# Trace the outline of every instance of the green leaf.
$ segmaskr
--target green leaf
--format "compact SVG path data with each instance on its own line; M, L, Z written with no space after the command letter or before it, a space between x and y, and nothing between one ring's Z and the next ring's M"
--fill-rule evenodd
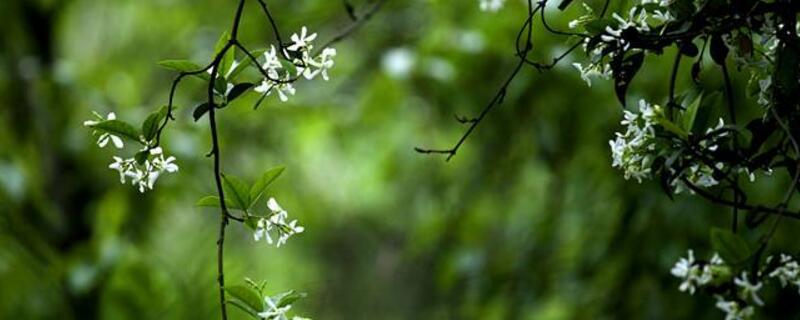
M152 140L156 135L158 131L160 125L166 116L167 112L167 107L163 105L160 109L150 114L142 124L141 130L145 140L148 141Z
M688 137L688 133L682 129L677 125L666 118L661 117L659 118L658 119L658 124L660 125L666 130L675 134L680 137L684 139Z
M687 132L691 132L698 110L703 98L703 94L701 92L687 108L684 112L681 120L682 128Z
M634 77L640 69L644 61L644 52L638 52L628 56L623 59L621 55L612 60L611 67L615 83L615 91L619 101L624 107L626 104L626 94L629 86Z
M244 224L252 230L254 231L257 229L260 218L255 216L249 215L248 215L244 217Z
M229 93L227 97L228 104L234 100L240 96L245 93L255 85L252 83L239 83L234 86Z
M246 58L245 58L232 70L230 75L229 76L230 80L236 79L237 76L242 72L248 68L252 63L252 59ZM259 49L255 50L251 50L250 52L254 57L258 57L262 55L266 50L264 49Z
M227 87L228 83L223 77L219 76L215 79L214 86L215 93L217 96L224 97L225 94L227 90Z
M137 152L134 157L135 161L140 165L144 165L145 161L148 159L149 155L149 150L144 150Z
M712 247L721 257L725 261L733 265L738 265L747 261L751 255L751 250L747 242L736 234L726 229L716 228L712 228L711 233L711 241Z
M272 297L273 301L277 301L276 306L280 308L289 305L302 298L306 298L306 293L301 292L297 292L292 290Z
M563 11L571 4L573 0L562 0L558 7L559 10Z
M269 186L269 185L281 175L285 169L285 166L278 166L268 170L262 174L260 178L256 181L250 190L249 193L250 202L248 207L250 207L260 198L263 193Z
M599 18L587 22L583 25L586 31L592 34L599 34L603 33L606 27L610 25L614 24L614 20L607 18Z
M248 307L253 310L257 312L264 309L263 303L260 298L258 293L249 287L242 285L237 285L233 286L226 286L225 290L230 296L243 303Z
M244 303L237 299L228 299L226 302L234 306L255 318L260 319L262 319L258 316L258 312L260 312L260 309L259 311L253 310L248 306Z
M233 203L234 203L240 208L248 208L250 203L249 188L248 184L239 178L231 175L223 175L223 188L225 192L229 197Z
M205 196L197 201L195 205L201 207L212 207L216 208L220 207L220 201L218 196ZM242 209L228 199L224 202L226 203L226 207L234 209Z
M224 78L231 67L235 58L235 47L230 46L224 54L218 65L217 73L219 76L219 78ZM221 36L217 42L215 46L214 54L214 58L226 47L230 38L229 32L225 31ZM223 93L225 92L221 91Z
M91 128L118 136L124 137L131 140L136 141L141 143L139 132L131 125L123 121L117 120L104 120L88 126Z
M209 111L211 105L209 103L205 102L195 107L194 111L193 112L193 117L195 122L199 120L203 115Z
M168 69L177 71L182 72L196 72L202 69L202 67L189 60L165 60L158 62L158 65Z
M291 62L281 58L280 62L282 66L283 70L287 71L289 74L291 78L297 77L298 75L297 66Z

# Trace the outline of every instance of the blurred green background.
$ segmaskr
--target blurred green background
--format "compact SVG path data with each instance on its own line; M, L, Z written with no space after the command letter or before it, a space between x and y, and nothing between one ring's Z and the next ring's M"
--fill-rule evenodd
M271 96L256 112L250 107L257 97L251 94L219 115L224 171L253 180L262 171L282 163L289 168L269 191L307 230L280 249L253 242L250 232L236 224L230 226L225 258L228 284L243 283L244 277L268 281L271 294L293 289L309 293L294 309L300 314L318 319L646 319L722 318L711 297L681 294L668 270L687 248L697 248L698 256L708 256L707 227L729 225L728 212L684 195L671 202L652 181L641 184L625 180L611 167L608 145L622 113L609 82L597 81L589 89L567 61L549 73L526 69L511 86L504 104L493 112L452 161L413 153L413 146L450 147L465 129L452 116L479 113L514 66L513 38L524 17L521 1L511 1L497 14L479 12L477 1L392 1L360 31L336 46L339 53L330 80L299 83L296 97L284 104ZM204 90L198 81L186 80L177 97L178 119L166 132L165 149L177 156L181 172L161 177L154 191L142 195L128 185L120 185L116 173L107 168L115 151L97 148L89 131L80 125L96 110L136 123L166 101L173 74L155 65L161 59L181 58L207 63L218 35L230 27L236 1L142 0L0 0L1 49L0 54L0 319L217 319L215 247L218 212L193 206L196 199L215 192L210 159L203 156L210 148L207 122L193 123L189 107L203 101ZM328 40L349 23L341 1L269 1L285 38L305 25ZM648 59L630 94L663 103L672 53ZM246 8L241 37L253 49L272 42L270 30L254 2ZM534 56L546 60L569 45L564 40L537 32ZM777 301L761 314L767 318L797 304L769 293L766 300ZM577 6L563 15L552 9L552 24L562 27L580 13ZM232 309L232 319L244 319L244 314ZM352 1L359 9L369 1ZM779 189L760 186L766 194Z

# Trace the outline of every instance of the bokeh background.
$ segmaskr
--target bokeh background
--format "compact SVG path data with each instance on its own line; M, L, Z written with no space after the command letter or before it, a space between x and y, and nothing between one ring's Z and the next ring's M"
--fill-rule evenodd
M288 104L271 97L257 111L250 108L257 95L249 95L220 114L224 172L253 179L264 170L283 163L289 168L269 191L307 230L280 249L253 242L250 232L235 223L229 229L225 256L228 284L243 283L244 277L267 280L272 294L295 288L309 294L293 308L301 315L322 319L721 319L711 297L681 294L668 270L687 248L695 248L699 257L708 255L708 226L728 226L728 212L684 195L671 202L654 183L626 181L610 165L609 144L622 113L609 82L597 81L589 89L570 64L575 55L548 73L525 69L510 88L505 103L491 114L453 160L413 153L413 146L450 147L466 128L454 121L454 115L475 115L489 101L514 65L513 39L524 18L521 1L509 1L506 8L495 14L479 12L477 1L392 1L362 29L336 47L339 52L331 81L302 82ZM236 1L142 0L2 0L0 8L0 319L217 319L215 247L218 212L193 206L197 198L215 192L210 159L203 156L210 149L208 123L191 121L191 107L204 99L200 82L186 80L177 97L178 119L165 133L165 149L177 156L181 172L161 177L155 191L141 194L128 185L120 185L116 173L107 168L115 151L97 148L89 131L80 125L94 112L116 112L118 117L136 124L166 100L173 73L158 67L156 61L178 57L205 63L219 34L230 27ZM342 1L269 1L285 37L305 25L327 40L349 24ZM670 50L662 57L651 57L631 89L631 102L640 97L663 102L672 54ZM242 38L253 49L272 42L270 30L254 2L245 11ZM537 32L534 57L547 60L571 43ZM772 303L761 315L769 318L797 307L796 298L765 294ZM563 14L551 7L552 24L562 27L581 12L578 5ZM765 193L778 192L768 184L759 187ZM232 319L244 319L244 314L232 309ZM613 1L612 8L624 8L626 1ZM359 9L370 1L351 1ZM678 89L689 86L684 75ZM722 86L712 76L709 86Z

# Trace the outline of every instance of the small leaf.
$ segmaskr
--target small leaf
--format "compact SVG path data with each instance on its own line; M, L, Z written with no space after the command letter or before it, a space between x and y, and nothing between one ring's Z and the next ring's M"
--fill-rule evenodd
M205 196L197 201L194 205L201 207L212 207L216 208L220 207L220 202L218 196ZM224 202L226 203L226 207L234 209L242 209L228 199Z
M559 10L563 11L571 4L573 0L562 0L558 7Z
M235 79L238 75L239 74L245 70L252 64L252 59L248 58L244 59L234 68L233 69L228 77L230 79ZM258 49L254 50L249 51L254 57L258 57L262 55L266 50L264 49Z
M249 193L250 202L248 207L250 207L260 198L263 193L269 186L269 185L281 175L285 169L285 166L279 166L270 169L263 173L261 177L256 181L250 190Z
M165 60L158 62L158 65L168 69L177 71L182 72L196 72L202 69L202 67L189 60Z
M692 79L694 82L699 84L701 68L701 61L699 60L692 65L691 74Z
M306 293L301 292L297 292L292 290L272 297L273 301L277 301L276 305L280 308L281 307L287 306L302 298L306 298Z
M149 150L144 150L136 153L134 156L135 161L140 165L144 165L149 156Z
M722 65L724 64L726 59L729 52L729 49L723 40L721 35L716 35L711 38L710 49L710 54L712 58L717 64Z
M142 134L145 140L148 141L152 140L156 135L162 120L166 117L167 107L163 106L158 110L150 114L142 124Z
M687 132L691 132L699 107L701 104L703 95L702 93L697 96L693 102L689 105L685 111L681 120L682 128Z
M253 310L248 306L244 303L237 299L228 299L226 302L236 307L246 313L257 319L262 319L257 315L259 314L257 313L261 311Z
M249 188L248 184L239 178L231 175L223 175L223 188L225 192L229 197L225 199L230 198L232 202L236 204L240 208L248 208L250 203Z
M224 54L218 65L217 73L219 76L219 78L224 78L230 70L234 60L235 56L234 47L230 46ZM230 38L229 32L225 31L221 36L215 46L214 54L214 58L226 47Z
M228 94L227 99L229 103L248 91L250 89L255 85L252 83L239 83L234 86Z
M282 59L281 58L280 62L282 66L283 69L289 73L289 78L293 78L298 76L298 67L294 64L289 61Z
M263 303L259 297L259 294L249 287L242 285L236 285L234 286L226 286L225 290L230 296L243 303L248 307L257 312L263 309Z
M661 117L657 121L659 125L660 125L666 130L678 136L683 139L687 138L688 137L688 133L682 129L677 125L671 121L665 118Z
M592 34L599 34L603 33L606 27L611 25L615 23L614 20L607 18L599 18L587 22L583 25L586 31ZM599 41L599 37L595 37L598 39Z
M712 248L718 253L719 253L723 260L731 264L736 265L744 263L751 255L751 250L747 242L740 237L729 230L718 228L712 228L711 233L711 240Z
M260 219L260 217L253 216L251 215L247 215L244 219L244 224L252 230L255 231L258 227L258 222Z
M119 136L124 137L131 140L136 141L141 143L139 132L131 125L123 121L117 120L104 120L88 126L97 130Z
M203 115L209 111L211 105L210 104L206 102L196 106L193 112L193 117L195 122L197 122Z
M644 52L638 52L622 59L621 58L617 58L612 61L611 66L615 81L615 91L619 101L624 107L626 104L626 93L629 86L634 77L641 67L644 61Z

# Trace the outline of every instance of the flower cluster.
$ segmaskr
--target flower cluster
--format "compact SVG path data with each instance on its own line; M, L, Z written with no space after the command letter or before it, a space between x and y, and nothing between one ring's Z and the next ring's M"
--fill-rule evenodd
M662 112L659 106L654 106L641 99L639 106L639 113L624 111L624 118L621 122L622 125L626 125L628 129L623 133L616 132L616 139L609 141L612 154L612 167L616 167L623 170L625 179L635 178L639 183L643 179L651 177L651 167L653 159L653 154L656 149L655 132L654 128L657 124L657 118Z
M174 162L176 158L172 156L164 158L163 152L160 146L149 150L149 157L142 163L133 158L124 159L116 156L113 157L114 161L108 167L111 169L118 171L122 185L126 183L126 177L131 179L131 184L138 187L138 190L142 193L148 189L152 190L156 181L164 172L173 173L178 171L179 167Z
M265 310L256 314L262 319L269 320L287 320L289 319L287 315L288 311L291 309L292 305L288 304L279 307L279 302L278 300L268 296L264 296L265 306ZM294 316L290 319L295 320L310 320L310 319L298 316Z
M180 169L175 163L176 157L170 156L165 158L162 148L155 145L155 141L148 139L128 124L116 119L115 113L111 112L105 118L95 112L96 120L84 121L83 125L94 129L93 134L98 136L97 145L102 148L108 145L109 140L118 150L124 147L123 137L145 145L134 157L126 158L113 155L113 162L107 167L118 172L122 184L126 184L126 179L130 179L133 186L143 193L148 189L152 190L157 179L163 174L176 172ZM152 123L158 123L157 118L153 118ZM156 112L156 116L161 115Z
M308 34L308 29L304 26L299 34L295 33L291 37L292 43L279 51L272 45L264 54L265 60L261 67L268 74L262 81L260 85L255 87L255 91L264 95L268 95L275 91L281 101L287 101L289 96L294 95L296 91L292 84L299 77L292 74L301 75L310 81L320 74L325 81L329 80L328 72L334 65L334 58L338 52L333 48L324 48L318 56L312 56L313 47L312 43L317 37L316 33ZM279 55L291 60L284 64Z
M692 250L688 250L688 257L680 259L671 270L672 275L683 280L679 287L680 292L688 292L693 295L697 288L706 285L710 282L723 271L719 267L724 266L724 261L715 253L708 263L701 263L695 260Z
M260 239L265 238L268 244L273 244L273 240L270 234L271 231L276 231L278 238L276 244L277 248L286 243L286 242L292 235L304 232L304 227L297 225L297 219L287 223L288 214L277 202L274 198L270 198L267 203L270 212L269 216L260 218L257 223L254 235L255 241L260 241Z
M768 274L769 278L778 279L782 287L786 287L786 285L791 284L797 286L800 290L800 266L794 258L785 254L781 254L778 267ZM768 265L774 257L768 257L767 261Z
M650 13L651 13L651 17L660 22L666 22L674 19L674 18L667 8L671 1L669 0L642 0L641 2L642 6L652 5L656 5L658 7L652 9Z
M775 261L773 256L767 257L765 268L758 271L756 275L752 275L746 270L741 271L735 278L730 273L731 268L715 253L708 263L696 261L692 250L689 250L686 258L680 258L671 271L672 275L682 280L678 290L694 294L697 289L704 286L716 286L716 290L712 290L717 301L716 307L726 313L725 320L734 320L747 319L753 316L755 312L754 306L763 306L764 302L759 294L765 283L761 280L766 278L775 279L783 288L790 284L797 286L800 290L800 265L791 255L781 254L779 260ZM718 288L734 288L726 294L721 293Z

